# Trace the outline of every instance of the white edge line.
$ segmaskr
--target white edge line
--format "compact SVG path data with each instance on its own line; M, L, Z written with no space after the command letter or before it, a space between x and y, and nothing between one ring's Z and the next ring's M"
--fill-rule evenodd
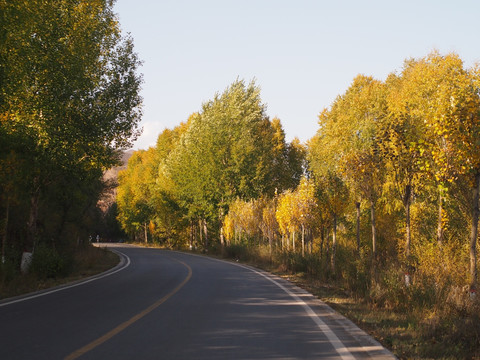
M345 360L355 360L355 358L341 341L324 321L313 311L309 305L305 303L302 299L293 293L281 284L270 277L269 276L250 267L232 262L210 257L205 257L200 255L183 252L173 251L178 253L206 258L233 265L249 270L263 277L276 285L291 297L303 307L305 311L325 335L341 358Z
M109 250L114 252L126 259L126 263L122 266L116 270L110 272L108 271L100 275L95 275L88 279L82 281L82 280L73 284L69 285L61 285L57 288L53 290L42 292L34 295L23 297L19 299L14 300L3 303L0 303L0 307L2 307L13 304L25 301L44 296L61 291L69 289L89 283L106 277L112 275L125 269L129 266L131 262L129 257L125 254L117 250L114 250L110 247Z
M305 303L302 299L278 282L270 277L252 268L239 264L232 263L232 264L249 270L263 277L276 285L291 297L303 307L305 311L316 324L319 328L326 336L330 342L342 359L347 360L351 360L355 358L341 341L324 321L313 311L309 305Z

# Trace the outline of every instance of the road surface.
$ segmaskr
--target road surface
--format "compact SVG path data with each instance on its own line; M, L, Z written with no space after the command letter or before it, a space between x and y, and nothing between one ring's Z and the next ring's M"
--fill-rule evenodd
M284 280L261 271L235 263L171 251L110 244L120 254L122 261L114 270L85 282L41 293L0 302L0 359L116 359L208 359L394 359L393 355L349 321L306 292Z

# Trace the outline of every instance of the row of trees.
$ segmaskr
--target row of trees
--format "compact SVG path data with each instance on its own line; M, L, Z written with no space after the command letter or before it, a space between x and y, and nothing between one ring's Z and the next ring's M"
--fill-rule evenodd
M296 251L296 235L301 234L301 252L303 256L307 251L312 252L314 229L318 229L321 222L321 214L315 192L315 186L312 180L302 177L297 188L293 190L289 189L271 198L264 197L247 201L237 199L230 205L229 212L225 217L224 223L227 245L258 240L267 239L270 253L275 249L282 251Z
M256 84L236 81L222 94L204 104L201 111L173 130L165 130L158 138L157 146L135 154L120 179L118 202L122 227L133 236L192 245L196 243L208 248L210 233L222 245L243 244L247 246L268 245L271 253L277 250L320 254L334 275L342 277L342 268L365 266L373 284L381 280L382 268L395 267L407 273L407 284L414 273L417 278L434 279L434 283L459 286L469 283L472 293L477 284L476 245L478 231L480 170L480 75L477 67L467 69L456 54L443 55L434 52L424 58L407 60L401 72L391 74L384 82L359 74L345 92L319 115L319 129L305 147L296 140L287 145L279 119L268 120ZM347 255L337 264L337 248Z
M189 229L189 243L198 242L197 235L202 237L203 247L208 248L209 231L224 244L224 219L232 203L237 199L249 200L265 196L271 197L277 192L296 187L304 171L304 149L297 139L287 145L279 119L270 120L265 113L265 105L261 103L259 88L252 82L246 85L244 81L237 80L221 94L217 94L214 99L204 104L200 112L192 114L187 122L171 130L166 130L159 136L156 147L135 153L130 160L128 168L120 177L120 186L118 192L119 219L124 229L133 236L142 236L147 241L149 232L154 238L170 241L181 241L182 230Z
M320 117L320 129L310 144L310 162L312 170L318 179L337 175L349 189L358 206L361 200L366 201L370 208L372 232L371 246L374 263L377 257L377 243L376 210L380 203L389 213L401 208L403 220L404 245L402 251L406 265L412 266L420 260L412 251L412 235L411 214L413 205L430 207L431 198L437 198L437 219L436 234L430 233L419 234L426 242L436 238L438 249L442 249L446 242L468 240L469 248L471 290L475 289L477 278L476 252L480 174L479 150L480 112L479 74L477 68L465 69L462 60L455 54L441 55L435 52L424 58L406 61L401 74L391 74L384 83L365 76L358 76L347 91L336 99L330 109L324 111ZM466 226L467 219L470 229L469 237L460 240ZM464 221L455 223L453 219L458 217L458 212L465 215ZM434 209L427 208L425 216Z
M117 163L119 150L128 148L139 133L138 124L141 114L141 98L139 94L142 78L136 73L140 63L134 51L131 39L121 35L117 17L113 12L113 0L72 1L68 0L42 1L16 1L0 0L0 227L2 246L2 262L18 263L22 250L35 251L39 244L61 251L77 239L85 239L95 230L96 204L104 186L102 179L103 171Z

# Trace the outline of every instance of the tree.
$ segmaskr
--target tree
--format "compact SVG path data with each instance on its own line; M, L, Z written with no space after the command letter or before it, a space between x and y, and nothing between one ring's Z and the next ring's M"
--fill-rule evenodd
M288 160L287 162L289 171L288 173L291 180L292 181L291 186L292 189L298 186L301 180L306 174L308 166L307 161L307 149L305 145L301 143L298 138L294 138L287 146L287 156Z
M318 206L315 195L315 186L313 180L303 177L295 193L296 197L296 207L299 217L298 221L302 231L302 256L305 256L305 235L307 234L311 244L313 240L312 232L317 226L319 220L318 211Z
M274 131L271 123L265 114L265 106L261 103L260 90L253 81L248 85L238 79L222 94L216 94L214 99L203 104L201 112L192 117L187 130L181 137L177 147L170 155L166 165L167 176L173 181L176 190L191 216L216 222L221 223L228 210L228 205L238 198L245 200L254 199L264 194L272 196L275 190L274 175L275 154L272 150Z
M277 197L265 201L265 205L263 209L262 216L262 222L261 229L264 236L268 239L269 243L270 255L272 255L273 249L273 244L276 239L279 232L279 226L278 222L276 218L276 211Z
M122 227L127 233L136 236L137 232L144 230L144 241L147 242L147 224L150 220L152 216L152 210L148 203L151 195L152 179L147 169L149 165L146 151L137 151L129 158L127 169L119 172L119 186L117 192L117 202L119 210L118 218Z
M298 230L298 218L295 205L294 194L292 190L287 190L279 196L277 208L276 213L276 219L278 223L282 238L286 238L286 249L289 250L289 241L290 235L292 238L292 249L295 253L296 248L295 243L295 234Z
M331 219L332 233L332 246L331 263L332 271L335 272L335 268L337 239L337 227L339 219L348 204L349 197L348 190L344 181L341 176L339 159L341 154L335 150L335 135L329 131L341 132L340 128L334 126L335 122L335 117L330 117L330 111L324 110L319 117L319 122L320 128L314 137L309 141L308 148L308 157L310 170L313 174L314 179L317 189L317 195L319 204L321 208L325 209Z
M249 242L253 242L261 237L262 233L263 211L265 207L265 203L264 199L244 201L240 199L236 199L233 203L230 204L229 211L224 220L225 232L227 240L230 241L233 239Z
M130 159L126 170L122 171L119 176L119 183L117 200L119 212L118 217L123 229L131 236L136 237L138 232L142 232L145 240L149 232L154 240L176 242L180 232L185 227L184 220L184 212L174 191L172 181L166 176L165 171L166 162L170 154L176 146L181 136L188 129L188 124L183 123L173 129L165 129L158 137L156 146L148 149L136 151Z
M424 123L414 114L409 111L409 99L408 86L404 76L398 76L392 73L388 78L386 83L387 91L387 103L389 116L384 119L382 126L382 135L379 143L381 152L386 164L387 174L384 191L394 193L397 199L403 206L405 213L405 256L408 262L410 261L411 233L410 211L414 193L419 190L422 184L420 180L424 172L422 164L422 145L425 135ZM405 66L408 67L408 61Z
M476 258L476 246L478 229L480 173L480 146L478 141L480 132L480 97L478 68L465 69L462 60L454 53L443 56L436 51L423 58L407 62L402 75L404 83L403 90L409 97L408 104L403 106L409 114L419 119L425 124L427 136L419 141L425 161L425 169L435 181L439 190L439 207L437 237L440 246L443 241L443 223L442 204L445 196L454 181L469 184L467 199L470 206L470 276L471 288L475 290L477 281Z
M272 170L277 193L280 193L288 189L295 189L299 184L302 177L305 173L306 165L306 149L300 142L298 138L294 138L288 145L285 141L285 135L279 118L273 118L271 122L273 133L273 140L272 144L273 158Z
M21 154L29 169L26 187L18 190L30 195L28 227L29 247L34 246L39 238L38 227L39 209L42 205L41 198L62 178L91 179L90 175L101 176L101 171L118 162L118 149L128 147L138 134L138 124L141 114L141 98L139 94L141 79L137 72L140 63L134 51L131 39L122 37L118 23L113 11L113 0L95 0L88 3L63 0L49 2L35 1L0 1L0 11L2 19L0 54L1 65L0 76L1 81L0 106L2 138L18 138L19 142L6 150Z
M345 94L337 98L332 107L330 116L335 116L334 126L338 128L334 132L333 142L335 142L334 149L340 154L339 163L341 172L355 194L357 211L357 250L360 251L359 221L360 201L363 197L370 204L372 235L372 257L374 267L377 254L376 205L382 190L384 174L384 166L379 147L379 142L381 135L381 121L386 115L384 91L384 84L370 77L360 75L355 78ZM324 126L331 126L331 121ZM336 135L341 132L341 136Z

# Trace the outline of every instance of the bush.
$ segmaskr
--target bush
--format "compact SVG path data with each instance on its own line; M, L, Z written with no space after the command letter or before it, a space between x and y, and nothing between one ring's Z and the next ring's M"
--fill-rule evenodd
M227 258L235 259L243 261L247 261L250 260L250 252L248 248L248 246L241 244L232 244L227 246L226 246L224 250L224 256Z
M403 272L397 266L393 266L386 269L382 272L380 281L372 287L370 294L370 299L375 306L388 309L404 311L408 310L409 304L408 290L403 279Z
M318 254L307 254L303 256L299 253L295 253L287 251L276 253L275 261L280 267L284 271L292 273L301 273L315 277L319 279L326 279L331 276L331 272L327 264L319 258Z
M41 243L35 250L33 256L31 267L31 272L38 276L40 278L46 279L47 278L54 278L67 275L71 269L72 261L69 261L68 257L62 256L53 248L51 248Z
M0 284L4 284L9 282L17 276L19 272L18 270L19 266L17 263L13 262L9 259L7 259L4 263L0 262Z
M342 274L343 284L346 290L356 298L364 298L368 296L370 289L372 281L371 270L369 267L370 265L370 261L363 259L358 259L342 265Z

